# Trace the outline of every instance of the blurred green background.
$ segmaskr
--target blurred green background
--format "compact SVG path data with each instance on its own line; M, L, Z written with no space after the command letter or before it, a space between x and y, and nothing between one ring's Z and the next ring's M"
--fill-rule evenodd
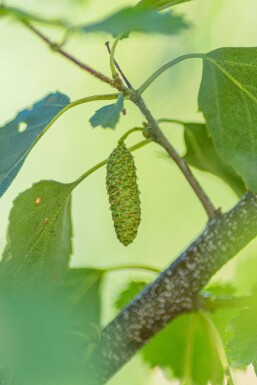
M206 222L205 213L184 178L173 164L156 145L152 144L135 153L142 204L142 221L138 236L132 245L126 248L118 242L113 228L105 185L105 170L100 170L78 187L73 196L74 252L71 263L75 266L108 266L126 264L147 264L162 268L166 266L199 234ZM134 34L119 45L117 51L117 58L125 73L136 88L158 67L174 57L190 52L207 52L218 47L231 46L252 46L256 44L257 26L256 19L257 5L256 0L248 0L246 4L239 0L198 0L176 7L176 12L184 14L192 24L191 28L178 37L151 36ZM118 138L128 129L143 122L140 113L130 104L126 105L127 115L123 117L116 131L91 128L88 120L103 103L98 102L78 107L65 114L40 141L30 155L15 181L0 202L0 250L4 248L8 216L13 200L18 193L28 188L35 182L42 179L52 179L64 182L72 181L92 166L107 157L115 146ZM4 123L15 116L16 112L52 91L58 90L68 95L73 100L94 94L112 92L110 88L96 80L52 52L27 30L9 19L0 22L0 85L0 122ZM173 68L157 80L145 94L147 104L157 118L169 117L189 121L203 121L197 106L197 96L201 74L201 61L192 59ZM124 6L135 4L135 1L95 0L86 1L64 0L15 0L7 4L46 16L62 16L77 24L95 20ZM76 36L69 41L66 48L81 60L110 75L108 56L104 43L111 36L101 35ZM160 371L149 372L136 356L110 383L115 385L128 383L154 385L166 384ZM253 266L252 276L247 276L246 292L255 278L255 240L236 259L225 266L215 279L234 280L241 283L245 280L244 268L246 261ZM104 286L104 322L108 322L114 314L113 304L117 294L130 279L150 277L149 275L132 271L109 274ZM195 171L198 178L217 206L227 209L233 206L237 199L230 189L214 177ZM184 150L181 127L173 125L164 125L165 132L182 155ZM251 368L247 375L239 373L238 383L257 384ZM56 39L60 36L58 31L49 28L48 34ZM128 142L133 144L140 140L139 135L133 135Z

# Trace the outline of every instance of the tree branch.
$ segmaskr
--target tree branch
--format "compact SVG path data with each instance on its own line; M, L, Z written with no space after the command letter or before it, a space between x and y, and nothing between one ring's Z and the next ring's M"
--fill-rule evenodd
M257 195L248 192L231 211L222 215L218 214L210 220L201 235L151 284L146 287L103 331L101 338L94 351L86 369L87 385L103 385L150 339L159 331L163 329L169 322L177 317L194 309L199 293L205 286L211 277L227 262L233 257L257 235Z
M53 42L34 26L27 22L23 22L23 24L43 41L54 51L58 53L62 56L64 57L83 70L87 72L101 81L102 81L108 84L112 87L121 91L125 94L128 94L128 89L121 84L111 79L105 75L100 72L97 71L88 65L80 61L63 49L57 44Z

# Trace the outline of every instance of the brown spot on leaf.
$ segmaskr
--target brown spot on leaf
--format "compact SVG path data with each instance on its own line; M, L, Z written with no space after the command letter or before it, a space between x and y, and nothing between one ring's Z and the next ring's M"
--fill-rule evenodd
M35 203L36 205L40 205L40 204L42 200L43 199L39 196L35 198Z
M56 100L54 96L50 96L48 99L48 103L54 103Z

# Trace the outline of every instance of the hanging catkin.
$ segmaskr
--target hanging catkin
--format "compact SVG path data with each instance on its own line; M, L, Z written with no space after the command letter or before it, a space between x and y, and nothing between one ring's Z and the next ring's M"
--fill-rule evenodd
M140 204L139 191L137 183L136 169L133 157L132 155L123 142L115 148L108 159L106 183L108 192L111 211L115 229L118 239L126 246L131 243L135 239L140 221Z

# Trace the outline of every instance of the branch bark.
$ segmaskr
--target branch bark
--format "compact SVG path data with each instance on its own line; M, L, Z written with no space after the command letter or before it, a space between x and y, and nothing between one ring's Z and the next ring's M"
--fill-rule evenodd
M106 383L123 365L127 363L136 352L159 331L163 329L168 323L180 315L194 309L198 294L205 286L211 277L227 262L233 257L257 235L257 195L248 192L231 211L222 215L218 214L210 220L202 233L153 283L149 285L105 328L88 364L86 369L87 385L101 385Z

